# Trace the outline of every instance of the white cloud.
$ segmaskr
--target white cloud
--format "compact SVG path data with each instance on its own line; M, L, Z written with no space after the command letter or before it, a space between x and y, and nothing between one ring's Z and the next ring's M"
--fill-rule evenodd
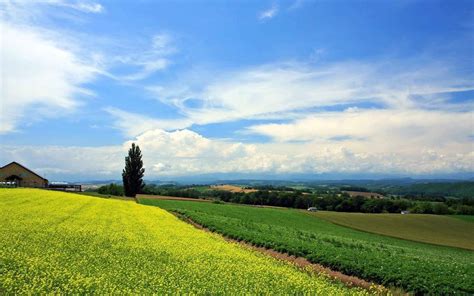
M169 132L159 129L150 130L119 146L94 147L20 146L0 146L1 151L0 160L4 162L14 159L41 173L47 173L46 178L49 174L52 180L71 177L84 179L97 178L103 179L119 178L127 150L132 142L138 143L142 151L146 170L145 176L150 180L166 176L177 176L212 173L261 173L277 174L300 173L312 174L329 173L395 173L408 175L459 172L472 172L474 168L474 151L453 142L453 138L446 137L446 143L438 147L430 143L420 146L416 149L404 150L404 145L396 135L393 142L388 135L384 139L392 142L386 144L392 148L379 151L370 149L371 142L359 146L350 142L323 140L299 143L281 143L249 144L208 138L189 130L181 130Z
M274 4L270 7L270 8L263 11L258 15L258 19L263 21L266 20L270 19L274 17L278 14L279 9L278 5Z
M18 146L0 145L0 160L5 164L14 160L28 167L51 181L66 181L72 178L118 178L123 168L124 160L126 153L126 149L121 146L88 147L62 146Z
M127 81L136 81L144 79L155 73L155 72L165 70L172 62L170 58L172 54L176 53L177 49L173 45L173 38L167 33L154 34L149 43L146 47L140 44L138 47L133 47L128 50L128 52L133 52L133 54L118 55L112 58L110 64L111 71L117 70L118 67L123 66L129 68L125 71L130 73L128 74L111 74L110 77L120 80Z
M355 172L417 174L439 172L461 172L474 170L472 104L450 104L447 100L452 92L474 89L472 75L458 72L449 63L424 59L412 59L403 61L356 62L350 61L332 64L302 63L297 62L277 63L203 75L190 82L184 79L173 85L152 85L147 87L160 101L175 107L182 118L153 118L111 107L104 110L115 118L113 125L143 148L148 177L167 175L183 175L222 172L290 173ZM84 85L94 80L96 74L105 72L92 60L88 60L61 35L36 27L11 22L19 15L14 13L8 16L10 23L2 21L1 89L0 132L14 132L22 121L28 122L51 116L61 116L75 110L81 103L81 98L91 93ZM78 176L119 177L130 140L121 145L104 147L0 146L0 159L7 161L14 159L45 173ZM167 68L172 62L170 58L176 51L172 35L160 33L153 36L146 44L133 41L100 59L108 68L110 77L129 82L141 80ZM208 138L186 129L192 125L236 121L243 119L265 119L271 123L251 126L247 131L271 137L273 143L249 144ZM337 105L357 105L363 102L383 105L383 110L350 109L345 111L316 113L314 109ZM94 2L45 1L58 6L69 4L73 9L93 13L103 12L103 6ZM260 15L262 20L267 20L277 15L279 8L275 5ZM292 119L288 124L273 124L272 119Z
M49 5L61 7L68 8L80 11L86 13L100 13L104 12L104 7L99 3L91 1L73 0L47 0L31 1L25 0L21 1L9 1L11 2L17 4L15 5L21 4L34 5L32 4L41 5Z
M0 79L1 83L0 96L1 109L0 128L0 133L7 133L15 130L22 119L28 117L28 123L46 117L62 116L66 113L72 111L82 103L78 98L92 94L82 85L93 80L99 71L93 64L84 61L76 54L58 42L54 35L26 26L20 26L1 21L0 25L2 29L1 40L2 54L0 62L2 68Z
M424 174L436 172L465 172L474 170L472 143L473 127L472 104L449 103L450 94L473 89L473 83L469 76L459 72L451 65L439 61L419 60L389 61L373 63L347 62L329 65L320 65L296 63L277 63L218 75L197 87L196 81L178 83L188 87L162 86L149 88L160 101L176 107L189 120L188 125L214 123L247 119L266 119L269 123L252 126L247 131L270 137L274 141L264 144L255 144L253 153L221 163L212 161L218 168L203 160L194 159L191 163L199 163L200 171L271 172L277 173L308 172L312 173L335 172ZM315 112L313 108L341 106L356 106L362 103L384 109L365 109L349 108L344 111ZM271 123L272 119L292 119L290 123L280 124ZM160 160L159 168L174 168L173 164ZM184 172L188 172L184 163L179 167ZM199 102L191 107L187 101Z
M139 135L147 131L157 129L164 129L168 130L171 129L184 128L190 126L192 123L187 119L156 119L140 114L128 112L117 108L109 107L104 110L115 118L114 123L114 127L121 130L128 137L134 137Z
M473 116L471 112L457 112L432 110L376 109L364 109L350 108L342 112L326 112L316 113L289 123L277 124L262 124L249 127L248 131L271 137L278 141L308 141L317 140L322 141L337 138L349 138L351 142L368 142L372 145L377 142L383 146L380 151L387 151L396 144L397 149L406 145L412 146L416 144L415 150L424 145L441 147L449 143L469 143L469 137L473 130Z
M175 52L170 35L162 33L153 35L146 51L140 42L129 48L121 42L119 47L115 41L109 40L95 47L94 36L85 36L72 31L65 31L48 21L56 10L46 9L54 6L94 13L103 12L103 6L95 2L87 1L75 1L47 0L35 2L27 1L7 1L0 4L2 34L0 34L1 53L0 62L2 70L0 74L1 85L0 90L0 134L17 131L20 125L30 124L38 120L69 115L84 103L84 99L94 94L84 86L93 81L99 75L124 81L141 80L156 72L164 69L171 63L168 56ZM172 123L175 128L181 126L178 121L171 120L168 124L164 120L159 124L152 124L149 128L169 128ZM127 71L118 74L114 73L118 65ZM125 116L136 123L136 116ZM144 130L128 133L128 135L136 135ZM60 14L61 18L69 15L70 11L65 14ZM146 120L147 125L153 120ZM121 52L116 53L115 47ZM82 38L88 38L87 42Z
M176 85L153 87L148 87L161 102L174 106L192 122L200 124L214 123L244 119L275 118L287 118L289 113L296 112L307 113L306 109L344 104L357 104L363 102L372 102L391 108L453 108L445 103L446 93L474 89L474 83L462 74L457 74L449 65L438 62L420 60L416 63L412 61L378 62L371 63L345 62L329 65L317 65L291 62L265 65L228 73L219 73L201 83L194 81L179 81ZM186 102L191 99L199 102L198 107L188 107ZM196 84L195 88L189 87Z
M106 10L101 4L93 1L69 0L40 0L36 1L28 0L2 0L0 3L0 12L2 12L2 18L7 19L15 23L32 24L42 24L49 23L51 17L56 17L65 20L79 20L83 18L77 13L96 14L102 13Z
M92 2L83 2L79 1L71 4L63 2L65 6L75 9L85 12L90 13L100 13L104 12L104 8L101 4Z

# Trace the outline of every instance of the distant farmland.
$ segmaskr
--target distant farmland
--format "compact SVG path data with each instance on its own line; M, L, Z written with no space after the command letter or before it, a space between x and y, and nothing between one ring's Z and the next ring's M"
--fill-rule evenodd
M177 212L212 230L234 239L248 242L255 245L302 257L339 271L388 286L400 287L407 291L419 294L474 294L474 251L403 240L356 230L334 224L300 210L288 209L273 209L226 204L200 203L185 201L155 200L140 199L141 203L158 206L168 210Z
M407 215L393 214L375 214L353 213L328 212L324 211L309 214L343 226L374 233L415 241L462 248L474 250L474 223L447 216L411 214Z
M368 198L384 198L384 196L378 193L374 192L353 191L352 191L341 191L348 194L350 195L348 196L354 197L358 196L362 196Z
M259 190L254 189L250 189L234 185L212 185L211 184L210 189L219 190L228 191L236 193L242 192L245 193L255 192Z

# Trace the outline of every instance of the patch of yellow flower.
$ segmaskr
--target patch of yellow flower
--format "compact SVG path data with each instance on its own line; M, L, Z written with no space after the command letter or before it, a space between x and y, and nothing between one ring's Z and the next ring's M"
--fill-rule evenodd
M350 289L327 278L306 272L286 262L277 260L225 240L217 235L198 230L161 209L123 201L102 199L74 194L31 189L0 189L0 294L41 294L45 293L64 294L69 293L128 294L307 294L334 295L361 295L369 292L359 289Z

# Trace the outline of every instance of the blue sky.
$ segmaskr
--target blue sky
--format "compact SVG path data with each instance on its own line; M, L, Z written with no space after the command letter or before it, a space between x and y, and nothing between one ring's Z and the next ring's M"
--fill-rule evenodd
M428 176L471 175L474 170L473 123L474 72L473 67L474 5L472 1L102 1L71 0L19 1L2 0L0 4L2 36L2 78L0 121L0 162L18 161L53 179L107 179L119 177L127 147L134 141L142 147L148 177L154 179L203 174L286 176L295 174L345 176Z

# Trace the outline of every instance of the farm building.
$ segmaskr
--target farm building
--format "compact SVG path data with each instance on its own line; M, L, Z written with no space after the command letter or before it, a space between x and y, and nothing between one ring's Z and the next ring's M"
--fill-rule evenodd
M0 168L0 184L13 184L19 187L29 187L44 188L48 187L48 180L44 178L22 165L16 162L12 162Z

